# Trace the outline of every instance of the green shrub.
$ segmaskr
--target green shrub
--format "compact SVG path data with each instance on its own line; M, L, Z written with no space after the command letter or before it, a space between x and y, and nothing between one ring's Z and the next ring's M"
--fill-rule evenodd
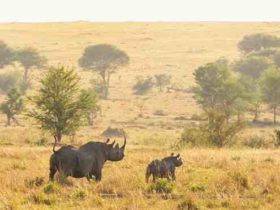
M207 133L202 130L203 129L197 128L185 128L181 136L180 143L179 141L180 146L205 146L209 145L209 142L207 141L208 137Z
M204 192L206 189L206 188L205 184L201 183L194 183L190 184L190 187L189 187L191 191L196 192L200 191Z
M173 187L174 187L173 183L168 181L169 180L163 179L159 179L154 183L153 183L148 187L147 191L149 192L166 193L171 193L173 191Z
M55 186L53 182L50 182L46 184L44 188L44 192L47 193L51 193L55 192L56 187Z

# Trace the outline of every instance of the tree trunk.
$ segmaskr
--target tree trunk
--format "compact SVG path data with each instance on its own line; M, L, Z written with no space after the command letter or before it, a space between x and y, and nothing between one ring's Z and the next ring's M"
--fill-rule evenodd
M274 107L273 110L274 118L274 122L273 120L274 124L276 124L276 113L277 115L276 110L278 108Z
M240 124L241 120L241 115L238 111L237 116L237 120Z
M159 89L161 93L162 91L162 85L159 85Z
M106 71L101 71L100 74L102 78L104 87L105 87L104 94L104 96L103 94L105 100L107 100L108 96L109 82L109 74L108 72L108 76L106 80Z
M20 125L16 118L14 117L16 116L12 116L11 118L16 125Z
M28 79L28 75L29 69L28 68L24 68L24 80L26 83Z
M110 72L106 73L109 75L107 75L106 88L105 95L105 99L108 99L109 89L110 77L110 75L111 77Z
M257 108L254 112L254 117L253 122L257 122L259 118L259 114Z
M7 121L6 125L9 126L11 125L11 117L7 115Z
M61 133L57 133L54 135L55 141L56 142L60 143L62 138L62 134Z

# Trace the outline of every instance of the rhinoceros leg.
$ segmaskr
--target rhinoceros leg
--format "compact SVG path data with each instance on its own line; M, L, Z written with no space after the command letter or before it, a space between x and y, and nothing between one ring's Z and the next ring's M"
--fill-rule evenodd
M56 169L50 169L49 177L49 181L53 181L54 180L54 176L57 171Z

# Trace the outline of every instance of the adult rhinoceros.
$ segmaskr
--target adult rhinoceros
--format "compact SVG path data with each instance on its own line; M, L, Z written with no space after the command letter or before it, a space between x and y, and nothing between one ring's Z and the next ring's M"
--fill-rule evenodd
M122 147L119 147L119 143L115 145L115 141L109 145L109 139L105 142L99 142L91 141L79 147L79 148L69 145L61 147L61 148L53 153L50 158L50 170L49 177L50 181L53 181L55 173L58 171L65 176L70 176L76 178L81 178L85 177L89 180L95 177L96 181L100 181L102 177L102 169L104 164L107 160L114 161L121 161L124 157L124 152L126 144L126 137L124 133L124 143Z

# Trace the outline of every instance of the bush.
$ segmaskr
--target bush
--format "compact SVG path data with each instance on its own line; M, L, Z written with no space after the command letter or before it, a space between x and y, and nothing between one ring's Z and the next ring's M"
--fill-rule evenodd
M151 77L145 77L147 78L142 77L138 77L137 80L136 84L134 85L132 89L134 90L134 94L140 95L144 95L145 94L152 89L154 85L153 78Z
M276 137L275 142L276 140L275 145L275 146L279 147L280 145L280 130L276 130L278 129L274 130L275 135Z
M190 118L192 120L197 121L201 121L206 119L204 118L202 118L204 117L198 114L192 114Z
M188 146L186 145L193 146L204 146L209 145L208 139L208 135L200 128L185 128L181 136L180 143L179 141L180 146Z
M149 192L166 193L171 193L173 191L173 187L174 187L173 183L168 181L169 180L163 179L159 179L154 183L153 183L149 186L147 191Z
M275 142L272 138L270 139L263 136L257 135L253 135L243 141L243 145L247 147L254 148L271 148L275 146L277 146L277 142Z

